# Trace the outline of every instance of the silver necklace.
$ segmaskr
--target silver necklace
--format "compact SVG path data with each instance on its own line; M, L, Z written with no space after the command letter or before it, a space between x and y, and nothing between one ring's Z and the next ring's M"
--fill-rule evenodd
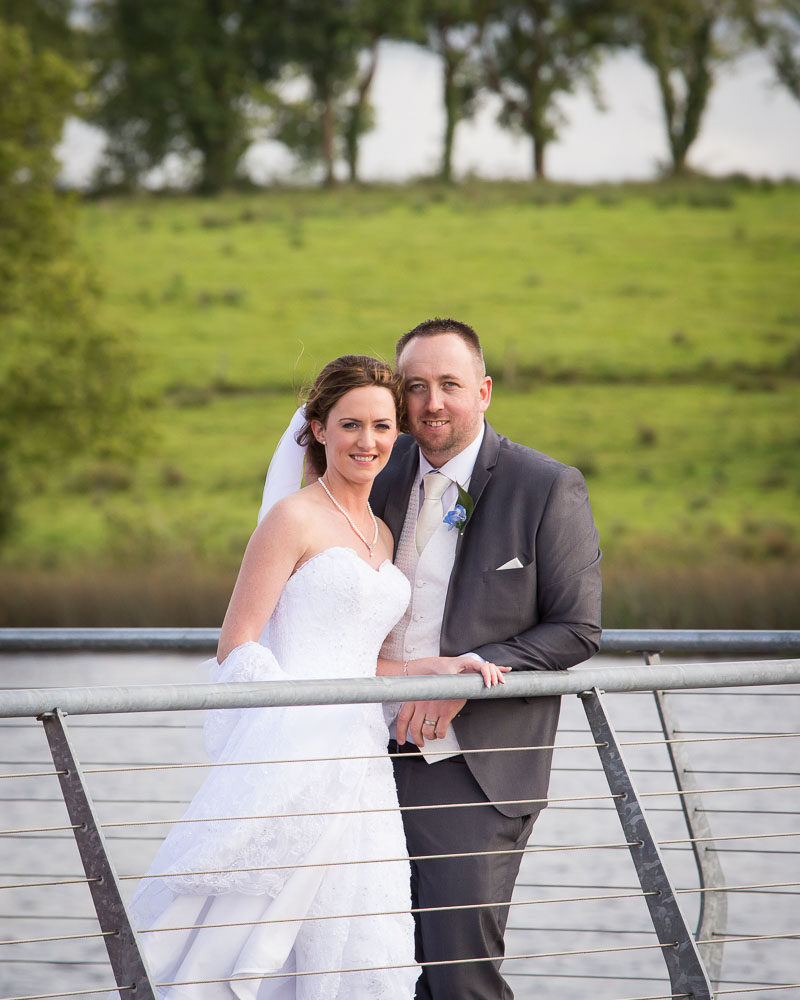
M379 533L378 524L368 500L367 502L367 508L374 527L374 536L371 544L356 525L348 513L339 503L332 494L321 477L318 481L334 505L344 516L350 525L352 529L367 547L369 554L369 558L373 558L373 550L377 542Z

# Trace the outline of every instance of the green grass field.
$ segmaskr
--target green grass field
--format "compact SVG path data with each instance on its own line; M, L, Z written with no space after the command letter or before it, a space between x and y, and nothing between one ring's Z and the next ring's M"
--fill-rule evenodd
M158 402L149 452L138 468L78 464L55 472L25 510L20 529L2 554L0 581L25 567L76 581L75 573L152 573L155 567L189 566L194 579L218 576L225 591L251 530L270 453L294 406L295 394L326 360L345 352L391 355L396 337L426 317L451 314L472 324L482 337L496 393L488 416L500 432L580 467L587 476L610 579L619 593L639 576L679 573L694 581L713 570L725 581L779 575L783 588L800 552L800 187L705 184L588 190L478 184L448 191L436 187L247 193L210 200L148 197L87 203L81 207L81 239L107 290L103 308L106 321L127 332L145 354L144 383ZM790 596L776 622L796 617L800 577L789 577Z
M585 194L566 204L542 205L524 198L524 186L492 201L460 190L451 194L412 189L395 192L292 192L216 200L109 202L86 206L83 213L85 244L100 262L108 292L108 317L131 327L154 357L149 379L154 387L208 386L219 380L250 387L289 387L297 376L307 377L330 357L354 349L390 355L397 335L433 312L466 317L481 334L494 371L517 367L519 378L574 380L718 380L742 374L780 375L791 359L799 370L800 310L796 286L800 192L796 188L736 193L730 205L670 203L634 193L611 205Z

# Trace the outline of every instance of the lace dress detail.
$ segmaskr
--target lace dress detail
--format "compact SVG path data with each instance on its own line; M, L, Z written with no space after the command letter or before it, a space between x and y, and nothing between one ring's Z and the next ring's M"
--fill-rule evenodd
M130 904L137 928L204 926L200 929L140 935L154 982L176 984L158 989L161 1000L300 1000L411 1000L416 977L407 854L390 761L385 752L388 735L381 704L221 710L209 711L204 730L205 749L213 762L249 762L232 768L213 768L184 815L208 821L174 826ZM212 660L212 680L225 682L373 676L382 641L404 610L410 594L407 579L387 560L376 571L349 548L336 546L314 556L289 579L260 642L241 645L219 666ZM177 984L235 977L236 982L181 986ZM369 970L319 975L310 972L349 969ZM307 919L347 913L340 919ZM210 927L227 922L244 926Z

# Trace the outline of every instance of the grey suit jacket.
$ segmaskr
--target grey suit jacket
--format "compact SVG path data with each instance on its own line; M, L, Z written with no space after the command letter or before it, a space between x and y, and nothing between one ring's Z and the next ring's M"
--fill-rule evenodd
M472 651L498 664L520 669L562 670L586 659L598 650L600 634L600 552L584 479L578 470L499 435L488 424L468 488L475 507L458 540L442 624L440 648L442 655L458 655ZM560 706L558 697L469 701L452 723L462 749L535 746L550 747L554 741ZM464 755L470 769L487 796L509 817L538 812L547 796L552 750ZM372 487L371 502L375 513L388 523L397 545L418 466L418 448L409 434L399 438L389 462ZM497 570L515 556L523 568Z

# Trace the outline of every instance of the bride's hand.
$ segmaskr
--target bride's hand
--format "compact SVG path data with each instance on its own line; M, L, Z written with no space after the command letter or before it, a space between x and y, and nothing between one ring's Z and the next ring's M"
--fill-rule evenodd
M418 675L424 674L451 675L466 672L481 672L486 687L494 686L499 683L504 683L503 673L509 672L511 668L497 665L488 661L483 661L471 656L445 657L439 656L416 659L409 662L409 672Z
M466 667L467 671L480 672L483 677L485 686L488 687L494 686L499 683L504 684L504 679L503 674L511 671L511 667L497 665L489 661L481 661L471 660L472 665Z

